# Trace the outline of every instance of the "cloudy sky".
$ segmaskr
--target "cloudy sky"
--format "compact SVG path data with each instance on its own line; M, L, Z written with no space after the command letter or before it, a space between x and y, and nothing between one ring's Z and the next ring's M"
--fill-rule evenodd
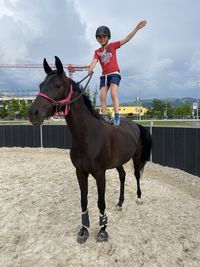
M58 55L64 64L89 65L92 59L95 50L99 47L95 37L96 28L101 25L107 25L111 29L113 42L123 38L142 20L147 20L147 26L139 31L131 41L118 50L118 61L120 66L122 78L119 90L120 102L134 100L138 95L142 98L161 98L197 96L197 82L200 78L200 36L199 32L200 18L200 0L126 0L122 1L106 0L99 1L91 0L0 0L0 64L19 64L42 63L44 56L50 63L54 63L54 56ZM5 91L9 92L15 90L20 93L29 94L37 89L39 84L45 77L43 69L0 69L0 92ZM101 68L97 66L90 85L91 89L98 87ZM76 72L73 80L78 80L85 76L85 72Z

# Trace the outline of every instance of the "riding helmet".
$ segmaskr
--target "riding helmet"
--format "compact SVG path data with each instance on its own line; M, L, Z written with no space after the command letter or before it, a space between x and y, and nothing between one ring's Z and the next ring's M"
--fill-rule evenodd
M108 36L109 40L111 38L111 34L110 29L106 26L101 26L97 28L96 33L96 39L97 37L97 36L101 36L104 35Z

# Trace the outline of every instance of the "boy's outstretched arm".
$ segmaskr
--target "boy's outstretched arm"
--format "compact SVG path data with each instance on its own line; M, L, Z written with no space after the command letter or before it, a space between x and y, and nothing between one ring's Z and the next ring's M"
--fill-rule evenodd
M133 38L133 37L137 32L139 30L146 26L146 23L148 23L144 20L139 23L138 24L135 28L135 29L130 32L125 38L120 41L120 44L121 46L128 42L129 40Z
M88 73L89 74L90 74L94 71L93 70L95 67L97 63L97 59L94 58L89 66Z

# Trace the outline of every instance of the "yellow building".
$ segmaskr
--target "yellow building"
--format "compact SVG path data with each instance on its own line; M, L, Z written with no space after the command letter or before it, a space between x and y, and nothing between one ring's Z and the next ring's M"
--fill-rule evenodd
M148 110L148 109L141 106L140 107L138 106L120 106L119 110L119 114L122 115L128 116L135 115L143 116ZM107 107L107 112L113 116L114 114L114 108L112 107Z

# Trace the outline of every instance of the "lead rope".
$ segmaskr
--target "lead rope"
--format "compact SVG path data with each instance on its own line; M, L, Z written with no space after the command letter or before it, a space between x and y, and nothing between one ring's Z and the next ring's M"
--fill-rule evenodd
M93 73L93 72L90 74L89 74L76 84L79 84L90 76L90 77L87 82L85 86L81 91L82 92L78 95L79 96L74 99L70 100L71 101L67 104L70 105L75 102L82 96L86 89L92 77Z

